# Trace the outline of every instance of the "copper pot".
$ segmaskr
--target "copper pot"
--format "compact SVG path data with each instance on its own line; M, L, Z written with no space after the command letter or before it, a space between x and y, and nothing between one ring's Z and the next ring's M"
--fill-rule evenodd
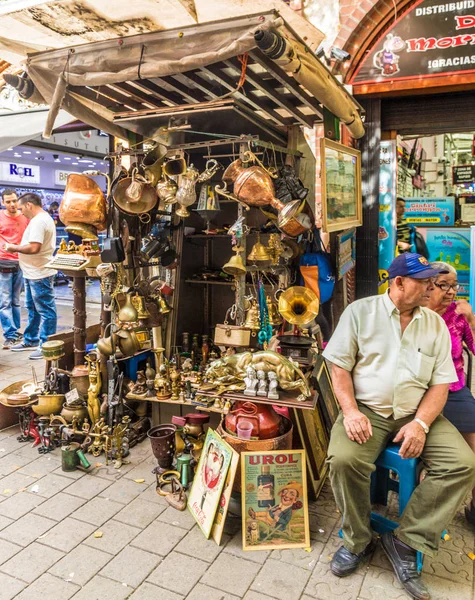
M258 404L248 401L238 401L233 409L226 415L225 422L225 426L227 431L235 434L240 421L246 421L252 423L252 428L251 437L256 437L262 440L274 438L279 435L282 418L270 405Z
M226 183L233 182L234 186L233 190L235 197L249 206L262 206L271 205L278 211L285 205L275 197L275 192L271 177L263 168L257 165L245 168L242 163L241 159L236 159L225 171L223 175L223 179Z
M118 208L125 213L133 215L146 213L154 208L158 200L155 188L148 183L144 185L140 199L134 202L130 202L126 192L132 182L132 178L130 176L119 181L116 185L113 191L113 199Z
M77 404L69 404L64 403L60 415L70 424L75 416L78 420L78 424L81 424L88 415L87 409L85 405L81 403Z
M60 219L65 225L81 230L81 224L93 226L98 231L102 231L106 229L107 219L107 214L106 201L103 192L94 180L82 174L69 174L62 202L60 203L59 214Z
M277 220L277 227L285 234L290 237L295 238L311 229L313 225L313 221L308 212L304 210L304 206L307 204L306 200L293 200L285 205L279 213Z

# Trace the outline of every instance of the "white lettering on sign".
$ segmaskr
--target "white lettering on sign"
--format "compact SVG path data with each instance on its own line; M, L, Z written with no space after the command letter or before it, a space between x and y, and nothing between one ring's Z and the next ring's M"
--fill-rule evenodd
M73 171L55 170L55 185L62 186L66 186L68 175L77 172Z
M30 165L26 164L9 162L10 163L1 163L1 181L21 183L26 185L34 183L39 185L40 181L40 167L36 165Z

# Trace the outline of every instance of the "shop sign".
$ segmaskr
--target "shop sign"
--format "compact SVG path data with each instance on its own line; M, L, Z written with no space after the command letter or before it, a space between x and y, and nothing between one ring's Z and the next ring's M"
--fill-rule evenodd
M34 184L40 184L40 167L36 165L31 165L20 163L8 162L6 163L1 163L1 181L21 183L25 185Z
M462 221L470 223L470 222L475 223L475 204L462 204L461 207L461 217Z
M89 152L98 154L105 156L109 150L109 138L102 135L96 130L90 131L61 133L55 134L48 139L44 139L42 136L38 139L51 145L64 148L65 151L69 151L81 153L82 152L88 153Z
M470 305L474 306L473 302L475 301L475 257L472 251L471 253L470 270L470 280L469 297ZM470 236L471 248L475 248L475 226L471 226L469 232L470 230Z
M420 0L388 29L385 35L367 55L350 82L352 84L380 83L462 73L473 73L475 69L475 0L469 0L442 2L438 0Z
M397 162L396 151L396 140L384 141L380 143L379 204L379 274L380 280L387 276L387 270L394 257L396 244L396 218L395 214L396 192L396 166ZM382 285L379 289L380 293L384 293L386 286Z
M408 223L418 226L453 226L455 221L455 198L440 198L413 200L405 198L406 205L405 216Z
M429 261L442 261L454 267L457 272L457 278L462 287L457 294L457 298L469 300L470 278L471 244L470 237L470 228L426 228L428 229L417 229L425 238L429 254Z
M66 186L68 174L77 174L77 172L75 171L66 171L57 169L56 171L55 169L55 185L62 186Z
M453 185L458 185L466 183L473 183L475 180L475 165L459 165L452 168L453 181Z

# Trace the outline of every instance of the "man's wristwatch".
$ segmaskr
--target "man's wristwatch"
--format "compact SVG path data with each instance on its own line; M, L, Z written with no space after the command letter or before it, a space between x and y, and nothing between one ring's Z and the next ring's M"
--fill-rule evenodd
M416 417L414 420L415 421L419 424L420 424L424 431L426 435L428 434L430 429L428 425L422 420L421 419Z

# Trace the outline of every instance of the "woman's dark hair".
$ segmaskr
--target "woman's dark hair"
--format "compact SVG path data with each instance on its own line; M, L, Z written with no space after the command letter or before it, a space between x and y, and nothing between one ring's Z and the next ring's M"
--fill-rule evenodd
M36 206L42 207L42 201L40 196L34 193L25 193L19 197L19 202L22 204L29 203L27 202L31 203Z

